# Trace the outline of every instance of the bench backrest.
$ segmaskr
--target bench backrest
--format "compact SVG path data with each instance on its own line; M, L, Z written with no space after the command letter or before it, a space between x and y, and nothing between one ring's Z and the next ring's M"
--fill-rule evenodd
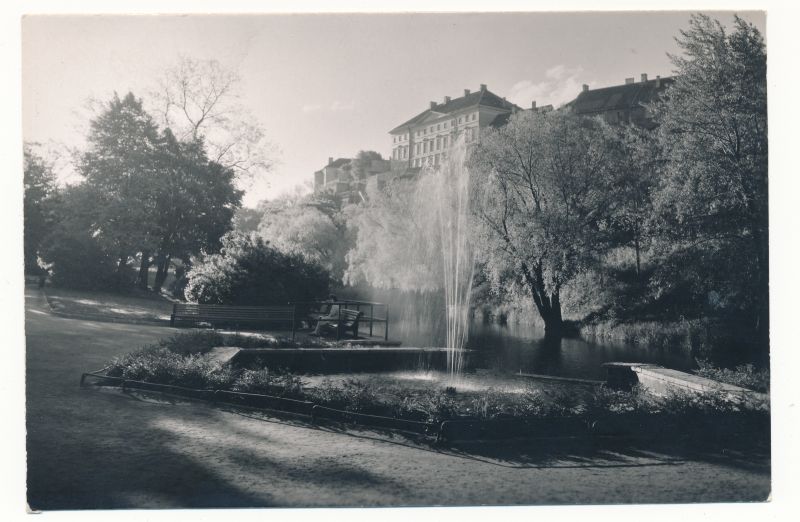
M271 306L267 307L251 306L215 305L186 303L188 304L180 304L176 303L173 307L173 316L180 317L196 317L224 319L270 319L277 320L284 319L291 320L294 315L294 308L291 306Z
M351 325L357 321L363 314L362 312L348 309L343 309L345 310L341 310L341 314L342 318L347 325Z

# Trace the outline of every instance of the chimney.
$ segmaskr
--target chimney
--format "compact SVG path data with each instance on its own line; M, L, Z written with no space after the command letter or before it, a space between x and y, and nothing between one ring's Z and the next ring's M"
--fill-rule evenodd
M535 110L536 108L536 104L537 106L535 99L531 104L531 108Z
M635 83L634 82L634 78L632 77L628 78L625 78L625 83L626 85Z
M587 84L583 84L582 87L582 91L585 92L589 91L589 86Z
M480 84L480 89L482 92L487 90L487 85L485 84Z
M660 88L661 84L661 79L659 75L657 75L656 78L655 82L655 86L656 88Z
M331 165L332 164L334 159L333 157L329 157L328 160L328 165Z
M430 109L434 109L436 107L437 103L434 101L430 101Z
M643 83L648 81L648 77L646 73L642 73L641 76L641 82Z
M470 90L468 89L464 89L464 95L465 97L470 95Z
M451 101L451 97L449 96L445 96L444 98L444 102L445 104L450 102Z

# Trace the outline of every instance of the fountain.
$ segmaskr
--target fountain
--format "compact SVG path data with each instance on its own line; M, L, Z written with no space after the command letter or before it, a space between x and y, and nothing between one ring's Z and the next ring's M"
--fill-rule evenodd
M452 380L462 373L464 359L463 354L469 331L469 308L475 264L475 253L469 232L470 210L470 174L466 164L466 146L462 136L451 149L446 159L439 166L426 168L418 185L418 200L421 204L421 211L434 220L438 226L431 226L428 232L431 237L426 238L432 257L439 251L445 311L445 339L448 372Z

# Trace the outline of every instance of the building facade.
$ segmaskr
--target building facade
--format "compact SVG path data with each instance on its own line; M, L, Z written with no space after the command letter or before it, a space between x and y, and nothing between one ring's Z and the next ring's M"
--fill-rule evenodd
M314 173L314 193L326 192L345 202L356 202L364 198L364 193L366 185L371 179L389 172L391 168L391 161L381 159L372 159L365 168L361 176L357 178L353 173L353 158L337 158L329 157L327 165Z
M482 129L520 109L519 107L489 91L484 83L476 93L466 89L463 96L453 99L446 95L441 103L431 101L429 108L389 132L392 143L392 160L401 164L407 168L417 168L425 166L436 166L442 162L458 137L463 135L467 143L477 140Z

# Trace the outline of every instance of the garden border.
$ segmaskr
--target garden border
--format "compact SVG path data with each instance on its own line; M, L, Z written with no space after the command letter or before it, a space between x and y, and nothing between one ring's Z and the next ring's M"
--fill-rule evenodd
M692 426L703 419L690 419L680 425L676 424L671 416L659 418L657 414L640 414L628 417L611 413L594 417L573 415L524 419L452 419L437 423L408 420L336 409L301 400L260 394L222 390L206 390L133 380L102 374L105 368L94 372L86 372L81 375L80 386L84 386L87 377L118 383L121 390L134 389L178 397L239 406L305 418L315 425L321 420L387 429L418 435L435 437L437 442L556 438L606 438L655 440L661 438L672 439L684 432L685 426ZM749 428L764 429L768 435L771 429L768 415L765 423L751 412L726 413L725 418L715 418L710 426L713 431L712 438L719 439L739 432L742 421L750 424Z
M392 429L397 431L410 432L417 434L432 435L438 434L440 430L436 424L353 412L323 406L307 401L267 395L225 390L204 390L128 379L102 374L98 372L86 372L81 375L80 386L84 386L87 377L118 383L121 390L134 389L185 398L202 400L216 404L220 403L306 417L314 424L320 419L343 422L360 425Z

